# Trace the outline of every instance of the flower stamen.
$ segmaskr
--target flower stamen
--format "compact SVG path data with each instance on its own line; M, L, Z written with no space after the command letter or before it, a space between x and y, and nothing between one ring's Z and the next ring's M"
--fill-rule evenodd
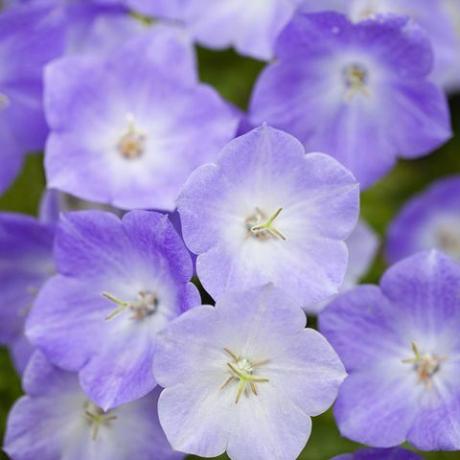
M446 359L445 357L441 357L435 354L427 353L421 353L416 343L412 341L411 347L414 357L405 359L403 359L401 363L413 365L414 369L417 373L419 381L425 385L429 389L431 389L433 384L432 378L440 369L441 365Z
M156 313L159 306L159 300L155 293L148 291L140 291L138 294L138 299L133 301L124 301L107 292L102 293L103 297L118 305L106 318L106 320L110 320L121 314L126 310L130 310L134 313L130 319L141 320Z
M344 69L343 76L346 88L345 99L349 101L359 92L367 97L371 96L367 87L368 78L368 74L366 70L361 66L357 64L351 64Z
M246 358L239 356L228 349L224 347L224 351L232 358L233 362L227 362L227 365L230 375L220 388L222 390L228 386L233 381L238 384L237 388L237 392L235 400L235 405L239 402L243 393L248 394L249 390L256 396L258 395L256 384L269 382L269 379L254 374L255 369L269 362L268 360L265 360L253 363Z
M85 408L84 415L86 420L91 427L92 431L92 439L96 440L101 426L109 426L111 422L117 419L117 416L112 414L110 412L105 412L100 408L92 403L88 401L83 408Z
M246 221L246 225L250 235L254 236L260 239L265 240L271 237L277 239L286 240L286 237L277 229L273 225L274 222L278 217L284 208L277 209L275 213L268 218L267 218L265 213L259 208L256 207L256 212L253 216L249 217Z
M128 118L128 127L127 131L123 134L118 143L117 148L121 155L125 158L130 160L138 158L143 155L145 148L145 144L146 138L145 134L137 129L135 123L134 117L130 113L127 118Z

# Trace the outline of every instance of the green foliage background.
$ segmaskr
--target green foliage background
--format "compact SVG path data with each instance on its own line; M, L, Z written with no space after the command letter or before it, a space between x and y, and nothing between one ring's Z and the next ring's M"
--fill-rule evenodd
M452 140L432 155L415 161L401 161L389 175L373 187L362 194L362 216L378 233L383 241L387 225L405 201L438 178L453 174L460 174L460 141L455 135ZM199 49L198 54L201 79L213 85L227 99L241 108L246 109L252 86L258 74L263 67L262 63L238 56L231 51L215 52ZM42 191L45 185L41 155L31 155L27 160L22 173L10 190L0 198L0 210L35 214ZM341 437L335 425L331 410L329 412L313 420L313 431L310 441L301 456L300 460L327 460L338 454L353 451L359 446ZM20 382L14 371L6 350L0 350L0 437L2 437L8 410L15 400L21 393ZM386 266L382 249L365 281L377 283ZM460 115L460 96L450 100L452 112L454 133L459 133ZM439 452L422 454L425 459L460 459L460 452L443 453ZM0 453L0 460L8 458ZM222 455L221 459L228 458Z

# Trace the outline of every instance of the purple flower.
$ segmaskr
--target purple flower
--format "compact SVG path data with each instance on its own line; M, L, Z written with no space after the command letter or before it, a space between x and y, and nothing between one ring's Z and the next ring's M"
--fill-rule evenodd
M122 0L123 3L133 10L146 16L151 16L158 18L177 20L181 17L181 12L185 4L183 0Z
M455 262L436 251L417 254L396 264L383 277L380 286L360 286L336 299L320 316L320 328L342 359L349 375L341 387L335 407L335 415L341 433L350 439L376 447L390 447L398 445L406 440L421 450L460 450L460 390L458 383L460 368L460 267Z
M48 186L60 189L85 199L107 203L123 208L157 208L171 210L175 209L175 200L181 186L193 169L205 162L213 159L221 146L234 136L239 119L210 87L198 84L193 49L185 34L178 30L165 26L159 26L132 40L105 59L86 57L62 59L47 68L45 102L48 121L52 131L47 144L46 167Z
M44 282L54 273L54 264L52 256L55 227L53 219L47 219L48 215L42 212L42 219L38 220L30 216L12 213L0 213L0 343L9 347L12 353L14 362L18 371L22 372L26 365L32 351L32 347L24 335L24 323L35 298Z
M70 2L66 0L52 0L48 2L50 6L50 17L55 21L61 24L65 32L66 42L65 55L74 55L89 54L99 56L103 56L121 46L128 40L147 30L144 24L132 17L126 8L120 5L94 1L80 0Z
M433 79L447 89L460 89L460 61L458 57L460 50L460 35L458 31L458 24L460 24L460 3L456 0L424 0L420 1L408 0L387 0L383 1L371 0L323 0L319 2L315 0L306 0L303 4L305 11L336 10L345 13L355 22L362 20L390 14L396 14L408 16L420 25L428 34L433 46L435 60L433 72Z
M402 210L389 227L386 254L389 261L393 263L419 251L430 249L438 249L460 262L460 176L454 176L449 178L440 180L435 183L424 192L406 203Z
M420 456L413 452L400 448L381 449L369 448L361 449L353 453L340 455L330 460L423 460Z
M266 126L262 126L230 142L222 151L218 163L205 165L195 171L186 183L178 200L178 208L181 219L184 240L191 251L197 255L197 273L205 289L215 298L228 290L245 289L272 282L306 306L335 294L343 281L347 265L347 248L344 242L356 224L359 207L359 191L355 180L349 172L331 157L317 153L306 155L303 147L293 136Z
M377 236L367 223L361 219L352 233L346 241L349 254L348 266L345 276L344 281L339 290L342 293L351 289L357 285L362 277L366 274L370 267L376 254L379 245L379 241ZM305 308L305 312L316 314L323 310L327 305L335 296L324 301Z
M71 0L15 0L15 3L25 5L23 8L40 7L47 26L59 27L62 33L64 47L60 54L69 55L85 54L102 55L120 46L127 40L143 31L148 30L144 23L136 19L129 14L129 10L120 0Z
M42 107L42 76L43 66L61 52L63 45L61 29L47 22L43 13L44 7L25 6L12 8L0 14L0 60L1 64L0 85L0 194L9 187L21 168L25 154L43 148L47 133L47 129Z
M267 286L243 292L228 294L218 301L216 307L206 306L195 308L171 323L162 333L155 360L154 372L159 383L166 389L161 393L158 405L160 422L173 448L205 457L212 457L227 451L229 458L258 460L267 459L289 460L297 457L308 439L311 429L311 417L323 412L334 402L338 387L345 376L343 366L332 348L318 332L305 328L306 317L297 304L289 301L282 292Z
M181 460L185 455L173 451L169 445L159 424L156 407L158 395L156 391L136 401L119 407L114 410L104 411L90 400L80 389L76 375L59 369L51 365L41 353L37 352L33 356L24 376L24 387L26 394L14 406L9 416L4 450L15 460L54 460L58 459L75 460L124 460L132 458L138 460Z
M276 49L277 61L269 65L261 75L256 85L251 104L251 118L254 123L266 122L292 133L311 149L325 152L334 156L353 172L363 187L368 187L390 170L398 155L404 158L414 158L429 153L448 139L451 135L447 103L443 91L428 80L433 59L430 43L421 29L404 17L390 17L386 19L369 20L353 24L341 14L331 13L298 14L284 30L277 41Z
M273 55L273 48L275 40L281 31L291 18L303 0L253 0L249 2L244 0L127 0L134 8L146 14L174 19L183 22L194 38L203 46L215 49L220 49L232 46L241 54L268 61Z
M106 410L146 395L157 385L152 374L152 362L156 346L156 335L168 322L189 308L200 303L198 290L188 281L192 274L192 263L185 247L166 216L155 212L135 211L125 214L122 220L110 213L99 211L82 211L66 214L62 219L56 235L55 255L58 272L41 290L27 322L26 331L32 343L44 352L51 362L67 370L78 371L82 388L95 403Z
M33 1L8 5L8 9L0 15L0 59L3 63L0 78L0 144L1 149L0 194L8 187L20 170L25 154L43 149L48 131L43 111L42 101L43 97L42 79L43 67L50 61L64 54L90 53L99 55L104 53L145 29L140 22L129 16L127 10L119 6L99 5L81 0L77 2L47 1Z

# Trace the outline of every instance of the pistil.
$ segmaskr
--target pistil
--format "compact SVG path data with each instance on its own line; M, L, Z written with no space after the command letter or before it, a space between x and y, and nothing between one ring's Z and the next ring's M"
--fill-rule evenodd
M268 360L261 361L253 363L246 358L239 356L226 348L224 350L227 355L232 358L232 362L227 362L228 371L230 372L230 376L221 387L222 390L228 386L232 382L237 383L237 392L235 400L235 404L238 404L243 393L248 395L250 390L256 397L258 394L256 384L269 382L269 379L254 374L254 371L258 368L268 363Z
M279 230L274 227L274 222L282 212L283 208L277 209L275 213L268 218L267 218L265 213L261 209L256 207L256 212L253 216L249 217L246 221L247 228L250 234L255 237L264 240L271 238L277 239L286 240L286 238Z

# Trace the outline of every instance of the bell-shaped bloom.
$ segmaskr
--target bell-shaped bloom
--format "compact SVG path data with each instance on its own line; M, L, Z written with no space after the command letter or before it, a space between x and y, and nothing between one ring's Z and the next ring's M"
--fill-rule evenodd
M32 352L32 348L24 334L24 324L35 298L44 282L54 274L53 249L55 230L56 215L48 212L48 199L43 199L40 220L27 215L12 213L0 213L0 343L9 347L16 367L21 373L24 369Z
M423 460L418 454L401 448L377 449L379 448L363 448L365 449L360 449L353 453L346 454L337 456L330 460Z
M26 154L44 148L47 130L42 104L43 93L42 80L43 67L52 59L60 54L63 48L63 39L61 27L49 23L41 5L26 5L28 6L11 8L0 14L0 170L0 193L7 189L19 172Z
M458 57L460 52L460 3L456 0L365 0L323 0L319 2L315 0L305 0L302 5L305 11L314 12L329 10L338 11L346 14L355 22L371 18L388 15L401 15L409 17L423 28L428 35L433 47L435 60L432 78L449 90L460 89L460 61Z
M8 187L19 172L25 155L44 149L48 129L43 111L43 68L50 61L64 55L86 54L101 55L118 46L131 37L141 33L146 27L129 15L127 9L118 5L101 5L81 0L73 2L41 0L21 3L16 2L8 6L7 11L0 13L0 58L2 70L0 74L0 164L0 193Z
M306 154L303 146L293 136L265 125L230 142L222 151L216 164L209 164L197 169L187 181L178 200L178 208L181 219L183 237L189 249L197 255L197 273L205 289L216 299L227 290L246 289L271 282L304 305L309 305L322 300L336 293L344 278L348 256L345 241L356 224L359 210L359 193L358 186L352 174L330 156L318 153Z
M156 335L168 322L189 308L200 304L198 291L189 281L192 274L192 264L188 252L166 216L158 213L143 211L135 211L125 214L121 220L113 214L100 211L81 211L63 215L57 231L55 245L55 256L58 274L49 280L39 293L26 325L27 336L47 357L52 363L70 371L78 371L82 388L95 403L106 410L146 395L156 384L152 374L152 362L156 346Z
M292 17L303 0L172 0L126 0L134 9L148 15L164 17L181 21L197 42L203 46L214 49L233 47L240 53L257 59L268 60L272 58L274 43L279 34Z
M157 390L134 402L129 403L109 411L102 410L83 393L79 385L77 375L52 366L41 353L36 352L32 357L24 376L23 384L26 395L19 399L13 407L8 419L4 448L13 460L29 460L33 459L48 460L125 460L129 459L144 460L180 460L185 456L172 450L160 426L156 408L158 396Z
M65 58L47 67L45 100L46 112L51 131L46 148L46 169L48 185L87 200L101 202L124 208L149 208L174 210L176 197L183 183L196 167L215 158L217 152L236 132L239 118L212 88L198 83L192 46L184 32L172 27L159 26L133 39L103 59L89 56Z
M429 153L447 140L451 136L448 106L442 90L429 80L433 59L430 43L425 33L406 17L396 16L363 21L355 24L340 13L328 12L313 14L298 14L280 35L275 50L277 59L262 72L256 84L251 103L251 119L253 123L265 122L292 133L311 149L325 152L335 157L351 170L364 188L370 186L390 170L398 157L415 158Z
M320 329L340 356L349 375L341 386L335 408L336 421L343 436L374 447L392 447L406 441L423 450L460 450L460 389L458 382L460 371L460 266L451 259L436 250L417 254L396 264L385 273L379 287L370 285L358 287L336 299L320 314Z
M439 249L454 259L460 262L460 176L453 176L448 178L437 181L425 191L407 202L391 224L388 231L386 253L387 259L393 263L417 252L430 249Z
M289 301L284 294L269 285L242 292L227 294L217 302L216 307L202 306L191 310L169 324L160 337L153 371L160 385L165 387L160 396L158 407L160 422L171 445L177 450L206 457L214 457L226 451L232 460L263 460L268 459L291 460L297 457L307 441L311 431L311 417L322 413L333 403L339 386L345 376L343 366L329 343L316 330L305 328L306 317L296 302Z
M356 286L362 277L366 275L376 255L379 245L379 239L375 233L365 221L360 220L352 233L346 241L349 254L348 266L345 276L344 281L339 290L340 293L346 292ZM324 301L304 308L307 313L316 314L325 308L329 302L333 300L335 296Z

